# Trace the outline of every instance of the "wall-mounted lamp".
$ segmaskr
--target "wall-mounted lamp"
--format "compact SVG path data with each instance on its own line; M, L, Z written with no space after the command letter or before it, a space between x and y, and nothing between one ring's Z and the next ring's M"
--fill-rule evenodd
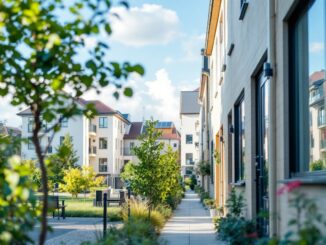
M234 129L233 125L230 125L229 129L229 133L232 134L234 133Z
M273 76L273 69L271 68L271 64L267 62L265 62L263 66L264 76L267 78L269 78Z

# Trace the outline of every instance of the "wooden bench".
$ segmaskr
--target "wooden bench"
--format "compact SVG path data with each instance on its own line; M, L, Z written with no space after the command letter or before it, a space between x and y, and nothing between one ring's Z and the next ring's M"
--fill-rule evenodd
M66 204L65 206L64 201L63 199L61 205L60 206L59 200L59 196L49 196L48 199L48 209L53 212L53 219L55 216L55 211L57 210L58 219L60 219L60 215L64 220L65 218L65 212ZM61 211L61 216L60 213L60 209Z

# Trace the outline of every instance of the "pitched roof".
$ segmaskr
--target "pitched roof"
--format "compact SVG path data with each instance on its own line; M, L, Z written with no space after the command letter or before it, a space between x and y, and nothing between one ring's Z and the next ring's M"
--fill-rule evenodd
M20 136L21 134L21 129L14 127L7 126L2 124L0 124L0 134L9 135L16 136Z
M141 135L143 122L132 122L131 125L129 132L129 133L124 135L124 139L136 139Z
M180 102L180 114L199 114L200 110L200 106L198 102L198 95L199 91L181 91Z
M317 81L321 80L325 80L326 78L325 70L320 70L322 71L317 71L312 73L309 78L309 80L310 84Z
M119 111L113 109L102 102L98 100L85 100L81 98L80 98L76 100L78 101L77 102L83 106L85 106L89 104L94 104L96 110L99 115L105 115L110 114L118 116L121 120L125 121L128 123L130 123L127 117L126 119ZM31 115L32 113L30 108L28 108L18 113L17 115L22 116L27 115Z
M131 125L131 129L130 127L129 133L124 135L124 139L136 140L141 134L145 132L146 128L145 130L144 123L142 122L132 122ZM172 133L167 133L164 131L161 132L163 133L159 139L168 140L180 140L180 135L175 126L172 121L171 124L172 125L165 127L168 128L172 128ZM160 122L156 125L159 126L155 128L160 129L164 129L158 125L160 125L163 123L168 123L166 122Z

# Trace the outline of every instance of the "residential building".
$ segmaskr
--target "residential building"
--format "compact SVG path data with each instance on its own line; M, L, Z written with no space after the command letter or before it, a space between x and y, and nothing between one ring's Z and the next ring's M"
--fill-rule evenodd
M20 139L21 137L21 131L19 128L15 127L7 126L5 123L1 122L0 123L0 137L5 137L9 136L15 139ZM20 155L21 153L20 147L18 145L17 148L13 147L9 147L7 152L5 153L9 156L16 154L14 155ZM20 141L16 142L19 143L19 142Z
M245 216L256 221L260 236L280 236L289 230L287 223L293 216L294 211L288 206L288 195L276 195L278 189L282 184L297 180L301 183L299 190L314 200L319 210L325 215L326 191L326 178L324 141L326 138L324 128L326 49L326 2L322 0L307 1L289 0L249 0L230 1L222 0L211 0L209 10L205 48L203 54L203 68L198 98L201 104L200 114L201 140L200 154L202 159L209 161L213 169L210 178L214 189L210 193L219 206L223 206L231 188L243 193L246 201ZM269 218L259 215L263 213L269 213Z
M124 136L124 163L128 163L130 161L136 164L139 160L134 154L133 150L132 150L134 146L139 146L141 143L139 139L139 136L144 133L146 129L144 122L132 122L129 129ZM178 151L180 150L180 134L176 128L173 122L167 121L159 121L156 125L156 129L161 131L162 133L157 142L163 142L165 145L164 151L165 149L166 151L168 146L171 146L173 150Z
M51 141L52 133L46 133L42 138L42 144L44 148L50 143L47 154L55 153L56 149L60 145L67 134L71 137L78 159L78 166L90 166L94 168L95 172L99 175L105 176L108 184L115 187L119 184L119 175L123 165L123 137L129 126L130 122L125 115L123 115L118 111L111 108L99 100L90 101L78 99L79 106L83 107L90 103L94 104L96 110L98 115L91 119L88 119L84 116L75 116L72 118L61 121L61 127L60 131L56 133ZM26 109L17 114L22 117L22 137L28 139L28 144L22 143L22 159L36 159L35 151L31 139L33 124L33 119L30 109ZM52 125L44 125L45 128Z
M181 136L181 153L180 151L181 159L181 172L182 176L190 176L197 173L195 171L199 161L199 117L200 107L198 103L198 90L193 91L182 91L180 97L180 114L181 128L180 132Z

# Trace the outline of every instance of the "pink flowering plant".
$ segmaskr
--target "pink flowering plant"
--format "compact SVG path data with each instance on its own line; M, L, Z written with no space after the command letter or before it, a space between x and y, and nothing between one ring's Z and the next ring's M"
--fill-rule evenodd
M277 195L289 194L289 207L295 210L295 214L293 218L289 220L288 224L289 230L285 235L283 239L279 241L272 240L267 244L278 244L301 245L313 245L326 244L326 238L321 232L326 229L326 223L318 210L317 206L314 200L307 197L306 193L298 190L301 185L301 181L294 181L284 185L277 190Z

